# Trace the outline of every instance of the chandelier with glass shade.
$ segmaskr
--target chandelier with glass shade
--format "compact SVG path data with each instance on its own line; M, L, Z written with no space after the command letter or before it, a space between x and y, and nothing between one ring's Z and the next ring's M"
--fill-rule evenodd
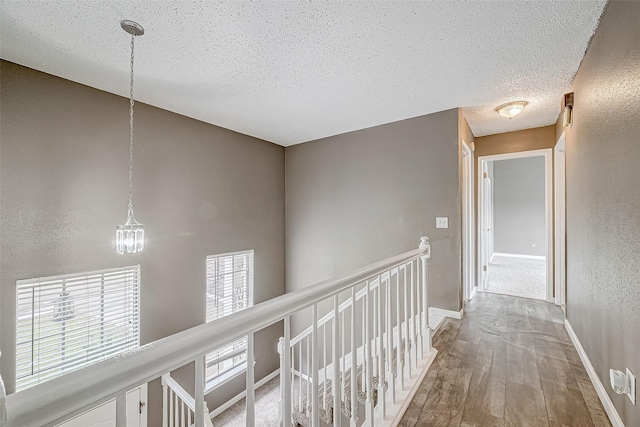
M144 29L140 25L133 21L123 20L121 23L121 28L131 35L130 83L129 122L129 187L128 210L127 219L124 225L118 225L116 233L116 249L119 254L125 254L141 252L144 248L144 226L136 221L134 216L132 200L133 190L133 153L134 131L134 47L135 37L140 36L144 34Z

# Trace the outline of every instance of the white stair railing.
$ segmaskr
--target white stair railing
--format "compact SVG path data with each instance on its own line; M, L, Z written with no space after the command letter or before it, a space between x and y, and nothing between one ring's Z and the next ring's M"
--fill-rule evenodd
M403 401L426 371L435 353L431 347L431 339L427 313L428 302L427 281L430 252L428 239L422 238L420 248L423 252L411 254L373 275L357 280L314 304L312 318L316 320L318 307L323 305L328 313L294 338L288 337L289 325L285 324L285 336L279 342L281 382L280 410L284 425L318 426L320 421L336 426L347 425L391 425L403 412Z
M195 399L167 373L161 376L161 382L163 389L163 427L191 427L194 421L196 408ZM206 403L204 401L204 423L205 427L213 427L213 426Z
M254 365L253 338L255 333L273 324L284 321L283 356L283 426L292 426L293 400L300 397L292 393L295 372L301 384L317 385L329 378L336 387L325 382L326 388L311 387L308 393L310 426L319 427L320 420L319 398L332 396L333 403L322 408L339 407L346 401L347 385L345 378L350 367L355 367L349 379L351 425L358 421L358 384L364 393L367 413L360 416L366 424L373 425L372 412L379 418L381 405L377 405L373 393L375 389L386 404L387 415L392 413L406 394L406 382L415 377L404 373L409 365L419 372L428 359L431 347L427 313L427 261L429 257L428 239L423 238L419 248L351 272L339 278L329 280L283 295L230 315L192 328L143 346L133 351L9 395L4 402L0 386L0 427L39 427L54 426L112 399L125 402L126 392L185 365L195 362L195 390L193 403L184 414L192 414L194 427L206 427L204 398L205 355L247 336L246 425L255 426L254 400ZM298 342L308 346L308 350L297 350L291 344L291 317L311 308L312 325L310 337ZM395 385L399 380L393 375L394 357L401 361L404 355L408 362L396 369L405 381L404 390ZM318 321L319 313L326 303L332 305L332 319L321 325ZM396 312L406 304L399 296L409 286L410 308ZM350 298L350 305L341 311L340 298ZM126 417L117 417L116 427L126 427ZM406 335L413 344L407 348L399 344ZM335 416L333 425L340 425L339 417ZM408 354L409 350L416 352L412 360ZM298 365L293 365L294 357L298 358ZM385 394L385 382L390 383Z

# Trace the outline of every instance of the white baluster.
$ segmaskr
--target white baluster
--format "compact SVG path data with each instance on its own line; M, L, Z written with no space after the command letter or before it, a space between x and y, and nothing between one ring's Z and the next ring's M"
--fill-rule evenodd
M279 370L280 368L279 382L280 398L278 404L278 419L282 421L284 412L284 394L285 388L284 383L285 379L284 360L285 356L284 355L285 350L284 343L284 338L281 336L278 342L277 349L279 356Z
M407 273L405 268L403 272L403 284L404 306L404 328L405 348L404 357L405 363L405 367L407 378L411 378L411 360L410 347L411 349L409 326L409 289L407 281Z
M302 377L302 340L298 342L298 354L299 358L298 371L298 376L299 380L298 382L299 386L298 401L299 399L298 406L300 413L305 413L306 411L303 407L303 403L302 396L303 394Z
M391 394L390 398L391 402L395 404L396 400L395 383L395 377L393 374L393 359L394 355L393 350L393 337L391 305L392 304L391 297L391 281L390 276L386 282L386 299L385 303L386 315L386 321L387 347L386 351L389 383L389 387Z
M370 283L367 279L366 284L366 291L364 301L365 312L364 316L365 330L365 342L363 348L363 356L365 359L363 365L363 371L366 371L366 399L365 408L366 420L369 425L373 425L374 413L372 375L371 339L371 325L370 288Z
M186 420L185 413L185 404L183 400L181 400L181 421L180 425L181 427L185 427Z
M173 421L174 417L173 412L174 414L174 406L173 401L174 403L173 394L174 396L173 390L169 389L168 400L169 398L169 414L168 423L169 427L173 427L174 423Z
M334 311L332 329L332 357L333 377L332 381L333 403L333 423L334 427L341 427L341 396L340 373L339 367L340 363L340 347L339 349L340 340L338 335L339 331L338 322L339 324L339 299L337 294L333 296L334 307Z
M247 336L247 360L246 383L246 425L249 427L255 426L255 391L254 389L255 385L254 370L255 369L254 362L254 334L250 332Z
M320 427L319 416L319 398L318 394L319 390L319 382L318 378L319 370L319 356L318 354L319 350L318 339L319 337L317 324L318 322L318 316L317 303L312 306L312 368L312 404L311 408L312 412L311 423L312 427Z
M326 326L326 322L323 326L322 350L323 358L323 380L322 385L323 389L322 398L322 406L326 411L327 381L327 373L326 369L327 363L327 355Z
M293 379L292 372L292 362L290 344L290 316L284 317L284 336L282 348L282 354L284 359L282 364L283 368L280 373L283 390L282 414L281 419L283 423L283 427L291 427L292 421L291 415L292 413L292 383Z
M397 336L396 359L396 367L400 390L404 390L404 377L403 373L404 365L404 358L402 350L402 341L401 308L400 279L399 272L396 276L396 320Z
M191 427L192 423L192 412L190 408L189 408L187 412L188 416L187 425L190 427Z
M422 358L424 354L424 349L422 337L422 291L423 293L422 284L422 274L418 266L418 276L416 280L416 307L418 311L418 317L417 321L418 323L416 332L417 336L418 344L418 351Z
M357 427L357 410L358 406L357 395L357 357L356 334L356 317L355 313L356 309L356 293L355 286L351 286L351 323L350 321L351 328L350 332L351 338L351 366L350 370L351 388L351 414L350 423L351 427Z
M414 366L417 367L417 357L418 353L416 339L416 314L415 305L416 303L415 298L415 294L416 282L414 276L414 262L412 261L406 265L411 268L410 276L411 298L411 334L413 355L414 355L413 359L415 364Z
M385 373L384 366L384 355L383 328L382 296L382 286L381 277L378 275L378 282L376 304L376 311L378 314L377 318L378 352L378 404L380 407L380 411L381 419L384 419L386 415L386 398L384 388Z
M365 303L365 299L362 299L362 314L361 335L360 335L362 342L362 367L360 377L361 375L361 386L363 390L366 390L366 383L365 360L366 356L365 351L365 330L366 322L364 321L366 313ZM366 291L366 287L364 290Z
M427 253L423 256L421 256L422 272L422 285L423 291L422 295L423 299L422 303L423 319L422 325L423 333L423 340L426 339L426 342L422 345L426 347L426 351L430 353L432 348L431 338L431 334L428 316L428 260L430 257L430 245L428 237L422 237L419 249L427 249ZM423 357L424 355L424 347L423 349Z
M162 387L162 394L163 392L162 399L163 405L162 412L163 410L162 421L162 427L169 427L168 424L168 408L169 404L168 397L168 393L165 375L169 375L165 373L162 377L161 381Z
M294 344L291 348L291 387L292 391L291 396L291 405L290 410L291 408L290 418L292 417L294 405L295 405L295 399L293 391L295 387L295 351L295 346ZM300 383L300 381L298 381L299 395L301 394Z
M205 421L205 427L213 427L213 423L210 416L210 412L207 406L207 404L208 403L204 402L204 409L203 409Z
M7 415L6 410L6 391L1 375L0 378L0 427L8 427Z
M195 359L195 394L194 398L195 402L195 413L194 415L195 427L204 427L204 393L205 365L206 361L204 355Z
M312 366L311 365L311 336L307 336L306 340L307 344L306 365L305 369L306 373L306 416L310 416L309 408L311 403L311 381L310 383L311 377L310 375Z
M345 388L346 384L345 373L346 372L345 368L346 360L345 362L346 353L345 355L346 350L345 335L345 314L344 310L341 314L340 330L341 340L341 355L342 353L341 360L341 379L342 377L341 386L341 392L344 400L346 403L346 396L344 396Z
M178 427L179 423L179 404L178 395L176 394L174 394L174 416L173 425L176 427Z

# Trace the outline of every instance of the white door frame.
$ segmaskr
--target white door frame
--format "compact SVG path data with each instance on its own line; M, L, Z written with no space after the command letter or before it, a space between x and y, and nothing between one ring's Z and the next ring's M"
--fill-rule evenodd
M484 213L483 199L484 193L482 182L483 177L482 172L486 163L492 161L544 156L545 166L545 211L546 263L547 301L554 302L554 290L553 263L554 259L553 236L553 198L552 157L553 151L550 147L549 149L543 149L510 153L484 156L478 157L478 199L479 203L478 212L478 230L481 230ZM478 259L482 260L483 236L483 232L478 233ZM482 265L479 263L478 267L479 277L481 277L482 271ZM493 254L488 254L488 258Z
M475 222L474 189L474 159L473 152L467 143L463 139L462 144L462 169L463 173L462 180L462 220L463 240L462 244L463 256L463 293L465 301L473 298L476 292L475 267L475 233L474 226Z
M566 197L565 142L565 133L563 132L556 144L554 150L554 202L555 212L554 243L554 265L555 299L556 304L562 306L566 305Z

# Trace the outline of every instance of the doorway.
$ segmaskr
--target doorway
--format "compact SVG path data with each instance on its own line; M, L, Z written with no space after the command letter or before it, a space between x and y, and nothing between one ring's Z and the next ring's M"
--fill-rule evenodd
M474 187L474 160L473 151L463 139L462 144L462 203L463 235L463 282L464 296L465 300L469 300L473 298L476 292L475 267L475 236Z
M479 259L478 272L481 290L539 299L554 302L553 271L552 158L552 148L514 153L478 157L478 233Z

